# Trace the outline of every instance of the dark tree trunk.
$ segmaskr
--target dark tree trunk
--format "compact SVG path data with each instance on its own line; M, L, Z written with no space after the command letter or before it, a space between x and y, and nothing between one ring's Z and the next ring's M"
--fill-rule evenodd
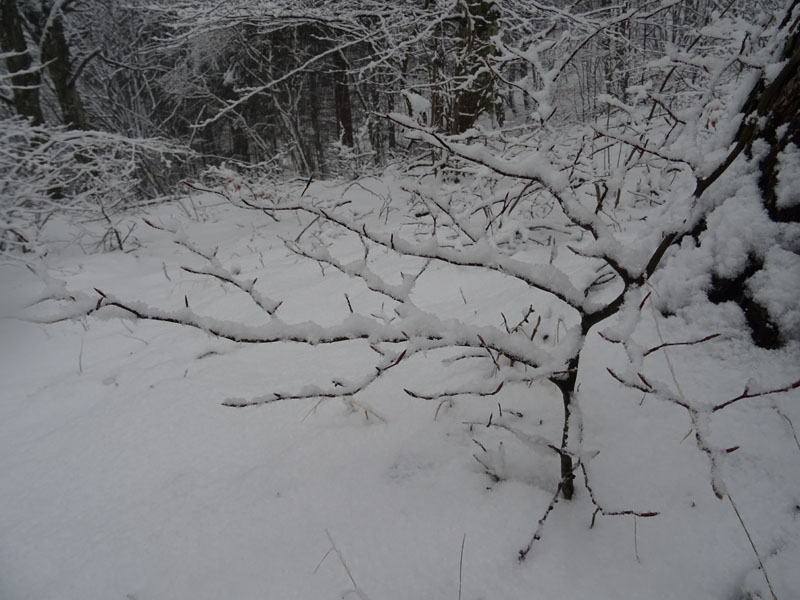
M768 85L759 84L751 92L743 111L748 116L737 135L737 146L723 165L707 179L698 182L697 197L710 186L713 181L726 170L741 151L750 156L753 143L757 140L767 144L769 150L759 163L759 185L764 206L772 221L800 223L800 204L780 205L777 192L780 153L791 143L800 147L800 40L795 21L794 30L784 49L783 57L787 62L778 76ZM709 298L715 302L736 302L744 312L754 343L762 348L779 348L788 341L785 333L773 319L766 308L753 299L747 285L747 280L763 268L763 258L752 255L745 268L739 273L727 278L713 278ZM700 223L697 234L705 227L705 223ZM758 120L765 122L760 128L756 125ZM790 251L797 252L797 248L787 247Z
M778 172L778 155L791 143L800 148L800 39L796 30L788 41L784 51L784 59L789 61L775 82L779 85L772 94L768 88L759 94L759 114L768 111L768 119L761 136L770 145L770 152L762 160L760 166L761 175L759 185L765 207L773 220L781 222L800 222L800 205L788 206L779 206L776 189Z
M434 56L429 63L429 80L431 87L431 121L430 125L435 129L443 130L447 129L445 122L445 102L440 88L442 64L438 56Z
M76 77L72 69L69 48L65 37L61 15L57 15L44 33L44 39L41 45L42 61L47 64L48 73L53 82L64 122L73 129L88 129L84 108L78 91L76 87Z
M322 127L319 118L320 106L319 97L321 90L319 72L313 71L308 75L309 95L309 115L311 123L314 148L315 152L316 171L320 174L326 173L325 150L323 142Z
M232 151L233 158L246 163L250 161L250 146L244 123L235 123L231 125Z
M385 164L385 137L384 132L385 124L381 121L370 117L369 124L370 143L374 154L374 162L375 166L380 166ZM371 98L372 110L378 112L381 108L381 99L377 87L373 87L371 91Z
M567 454L571 409L571 403L576 390L579 357L575 357L569 362L567 373L563 378L552 380L561 392L564 410L564 417L562 433L560 461L561 483L561 494L567 500L573 499L574 491L574 468L572 456Z
M485 61L493 52L491 37L498 33L499 10L494 0L468 0L465 6L460 35L463 45L462 54L457 70L458 77L464 80L471 80L469 87L457 89L453 102L452 134L462 133L473 126L478 117L484 113L493 113L496 108L494 84L492 74L486 71Z
M0 0L0 48L5 53L13 54L6 59L7 66L13 89L13 102L15 110L19 115L30 119L35 126L44 122L39 99L39 90L41 79L38 71L31 71L33 62L27 48L22 25L22 19L16 4L16 0Z
M336 69L334 72L334 91L337 120L340 130L342 142L345 146L352 147L354 144L354 138L352 112L350 93L348 79L347 67L343 58L340 55L337 59Z

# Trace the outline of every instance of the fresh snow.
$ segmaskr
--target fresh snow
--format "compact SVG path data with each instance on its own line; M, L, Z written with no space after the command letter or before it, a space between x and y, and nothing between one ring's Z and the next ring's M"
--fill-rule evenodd
M602 599L769 598L760 556L777 596L783 600L800 595L800 450L794 426L800 426L799 390L744 400L694 423L713 446L715 473L696 443L688 412L675 404L620 386L606 369L624 370L632 353L651 377L702 410L735 397L751 382L753 391L786 385L797 372L797 345L771 352L754 350L741 332L741 314L731 307L688 302L702 294L720 240L678 249L653 288L653 302L634 319L595 328L630 339L626 348L590 333L581 357L580 388L574 409L571 445L587 467L595 499L608 511L660 512L656 518L597 515L579 471L574 500L557 502L525 562L517 561L552 499L559 479L558 458L546 445L560 443L562 406L554 386L524 381L536 377L535 367L520 367L497 394L428 400L412 396L470 389L493 392L499 382L490 363L436 341L409 346L408 356L375 380L375 365L390 366L404 344L379 343L380 356L369 346L398 332L396 302L371 290L354 274L406 296L416 275L410 322L457 336L501 329L503 315L516 324L535 303L547 338L527 350L513 339L506 342L534 362L560 363L576 320L569 307L519 281L547 276L551 259L562 272L577 277L585 260L564 249L501 258L518 278L433 262L372 248L367 272L358 238L332 226L309 228L297 243L330 259L348 267L343 273L287 250L314 217L308 214L270 216L235 208L212 195L184 198L149 209L146 219L164 229L149 228L135 215L137 240L126 253L85 254L74 244L61 244L36 263L37 275L18 262L0 264L0 305L7 316L40 299L54 298L24 309L28 320L0 319L0 598L12 600L329 598ZM776 273L797 271L796 259L772 249L756 291L796 328L797 300L785 296ZM314 183L305 196L332 204L346 198L378 235L382 220L373 192L345 184ZM94 288L129 305L199 323L197 328L134 318L122 309L106 306L93 315L42 325L57 315L69 316L70 294L82 309L100 300ZM292 336L311 342L238 343L208 335L215 326L235 335ZM370 181L399 211L406 196L397 180ZM275 394L311 396L375 381L356 396L278 400ZM714 341L644 354L641 350L667 342L694 340L721 332ZM328 333L362 331L370 339L319 344ZM266 405L231 409L224 401L270 399ZM305 184L284 184L279 190L291 204ZM728 496L718 500L710 483L713 474L733 500L746 530ZM48 235L59 240L68 224L54 219ZM759 215L718 213L721 224ZM218 279L233 273L240 290ZM680 314L663 317L656 305Z

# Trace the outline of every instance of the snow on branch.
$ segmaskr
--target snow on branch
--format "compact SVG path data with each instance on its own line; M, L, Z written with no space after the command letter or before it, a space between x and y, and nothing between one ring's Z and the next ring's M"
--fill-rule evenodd
M268 315L272 316L283 303L264 296L255 288L258 278L244 280L239 277L230 269L224 267L214 253L210 254L200 249L184 235L176 231L155 224L147 219L143 219L146 224L155 229L167 232L172 234L174 243L185 248L194 254L199 256L207 261L207 265L202 268L197 268L182 266L181 270L197 275L203 275L215 278L238 289L250 297L255 304Z
M131 138L112 133L97 131L79 131L47 126L33 126L23 119L4 119L0 128L0 192L4 199L0 211L0 251L32 249L39 231L54 214L83 215L107 222L118 247L123 244L123 234L116 230L115 214L135 204L143 182L142 173L156 164L167 170L174 161L183 161L191 156L191 151L173 143L157 139Z
M320 214L327 220L378 245L404 255L434 260L462 267L476 267L498 272L521 281L530 286L551 294L575 309L591 311L596 308L593 303L587 301L581 290L574 286L567 275L557 268L548 264L533 264L500 255L484 241L469 248L454 249L440 245L433 237L426 243L412 242L398 235L369 231L365 225L361 226L328 212L311 208L304 208L310 212Z

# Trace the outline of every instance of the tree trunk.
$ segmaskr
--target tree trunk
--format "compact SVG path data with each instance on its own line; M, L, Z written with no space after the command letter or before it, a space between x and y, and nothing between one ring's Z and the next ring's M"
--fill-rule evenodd
M346 146L351 147L354 145L354 135L353 128L352 111L348 79L347 66L343 58L340 54L337 58L336 71L334 71L334 91L337 119L340 130L342 143Z
M41 45L42 59L43 63L47 63L47 70L53 82L64 122L73 129L88 129L84 108L78 91L76 87L76 78L73 74L68 44L65 37L61 15L57 15L52 21L46 31L43 32L44 38Z
M312 132L317 175L322 175L326 173L325 150L323 142L322 130L322 126L319 120L320 106L319 97L321 92L318 72L313 71L308 74L309 100L309 115L311 123Z
M38 70L32 70L33 62L27 48L22 25L22 20L16 4L16 0L0 0L0 50L11 55L5 58L13 90L13 102L15 110L19 115L30 119L35 126L44 122L39 98L39 90L41 79Z
M575 357L569 361L566 375L560 379L551 379L561 392L564 410L564 417L560 450L561 488L561 494L567 500L573 499L574 491L574 467L571 455L567 454L571 408L571 402L576 391L579 357Z
M462 52L457 69L457 78L469 83L468 87L457 89L453 102L452 134L462 133L472 127L479 116L484 113L493 113L496 107L494 86L492 74L486 71L485 61L492 53L491 37L498 33L499 9L493 0L468 0L466 4L460 34L463 45Z
M787 62L779 75L768 85L759 84L752 90L743 110L747 116L736 137L736 148L722 165L706 179L699 181L695 195L699 196L706 189L730 166L741 151L751 156L752 145L757 140L768 145L769 150L759 163L759 186L764 207L773 221L799 223L800 219L800 203L781 203L778 194L779 157L782 151L791 143L800 148L800 40L796 23L784 49L783 58ZM714 302L736 302L744 312L754 343L762 348L779 348L787 342L787 335L773 319L768 310L753 298L746 282L764 266L763 257L751 256L745 268L739 273L727 278L714 277L708 296ZM706 226L703 221L694 234L699 235ZM788 245L785 249L797 253L797 249ZM758 121L764 123L758 128ZM799 3L795 0L793 7Z
M250 145L246 130L246 125L243 118L241 122L235 122L231 124L232 157L246 163L250 163Z

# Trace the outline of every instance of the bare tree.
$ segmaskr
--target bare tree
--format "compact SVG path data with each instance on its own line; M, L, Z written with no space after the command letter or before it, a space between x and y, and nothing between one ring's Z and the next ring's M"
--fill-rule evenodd
M518 416L499 407L485 425L505 431L533 449L550 455L560 474L553 499L521 558L526 557L558 497L573 498L578 474L598 513L654 516L652 509L610 509L594 494L587 466L593 456L582 447L581 384L586 339L595 334L626 349L627 366L608 372L615 381L687 412L698 450L709 459L711 487L720 499L727 493L718 467L727 450L713 445L708 428L713 415L745 401L800 388L797 374L758 388L748 386L736 397L686 398L677 386L658 381L647 372L646 357L668 348L718 343L718 331L700 331L697 338L668 340L646 349L635 338L647 305L665 313L711 304L707 295L724 294L727 280L742 292L745 320L751 325L753 345L776 346L798 340L795 310L774 299L787 295L784 269L797 267L797 195L785 181L798 156L798 0L757 19L743 6L716 15L683 48L665 45L659 62L642 67L653 78L596 98L606 109L605 117L569 127L555 120L570 67L593 42L609 31L613 37L637 24L661 26L659 19L677 4L641 2L622 12L587 9L581 13L533 3L548 26L520 35L524 45L505 44L498 55L484 57L487 70L530 102L532 128L443 133L428 104L406 89L409 113L387 113L386 118L405 133L405 140L434 149L432 168L404 187L412 200L407 214L390 222L388 208L381 221L349 210L346 202L316 201L299 190L294 201L264 201L257 195L224 196L244 209L298 215L306 220L298 236L285 242L290 251L357 279L385 302L382 312L361 314L346 297L351 315L336 326L291 325L278 318L280 302L269 298L210 254L163 225L153 224L208 263L198 274L217 278L250 297L268 319L260 326L213 319L196 313L188 303L176 312L100 291L62 293L56 299L71 305L60 318L108 312L199 329L217 337L248 344L295 342L313 345L363 340L376 352L376 360L358 379L333 381L329 387L275 392L251 399L228 399L226 406L241 407L307 398L341 398L355 403L384 374L412 356L447 352L449 360L475 361L485 367L481 377L457 387L431 390L406 389L410 396L444 402L459 395L496 396L506 384L543 384L558 390L564 415L558 439L537 438L519 427ZM519 312L488 326L440 315L417 302L414 289L434 263L462 275L477 272L488 281L496 275L519 286ZM303 236L313 226L334 229L361 243L364 255L350 262L336 256L318 238ZM278 78L270 78L224 102L208 125L226 118L308 65L304 63ZM374 269L377 251L404 259L404 271L385 278ZM400 44L389 54L376 53L373 63L399 56L408 48ZM570 252L581 267L563 268L558 253ZM760 194L738 195L737 188L755 183ZM479 456L488 474L496 469L492 456ZM749 223L736 222L740 205L746 205ZM346 19L335 27L361 26L359 19ZM409 61L402 81L414 82ZM425 25L418 24L410 39L417 41ZM704 285L680 280L689 272ZM282 27L285 21L272 17L269 26ZM746 225L758 224L756 235L746 231ZM620 222L621 210L634 217ZM347 42L333 48L343 53Z

